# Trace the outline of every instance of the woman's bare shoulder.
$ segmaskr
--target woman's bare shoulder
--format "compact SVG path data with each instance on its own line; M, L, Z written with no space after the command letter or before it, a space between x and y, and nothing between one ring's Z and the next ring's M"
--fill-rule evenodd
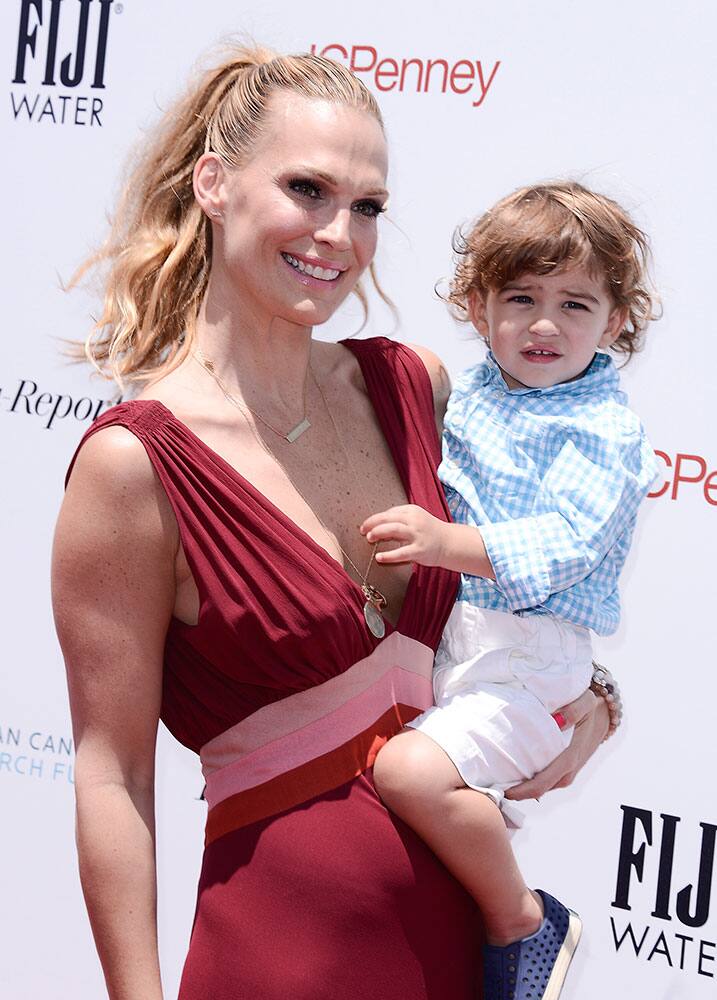
M451 389L450 378L446 367L442 360L432 351L425 346L413 343L405 345L413 350L423 363L426 369L430 379L433 393L434 405L437 420L442 421L446 408Z
M138 437L124 426L111 425L99 429L83 442L77 454L68 483L68 488L76 486L79 479L82 487L123 492L152 487L156 477L146 449Z
M65 493L61 523L71 520L76 530L90 533L92 524L107 537L116 525L126 539L147 542L151 538L164 546L176 546L178 537L176 523L169 502L142 441L126 427L114 425L100 428L84 441L76 457Z

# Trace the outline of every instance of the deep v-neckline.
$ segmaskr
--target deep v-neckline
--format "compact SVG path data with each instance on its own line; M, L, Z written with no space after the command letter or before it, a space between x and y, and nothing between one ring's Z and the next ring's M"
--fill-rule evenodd
M292 534L312 550L341 580L346 581L358 598L357 611L363 620L362 610L365 599L360 585L352 576L343 564L330 553L227 460L200 437L168 407L158 399L148 398L129 402L159 406L169 420L181 429L222 472L229 481L240 488L266 509L266 513L282 524L287 533ZM407 504L414 502L409 483L404 477L391 436L387 435L385 423L375 405L371 382L366 375L362 356L346 343L341 345L356 359L377 424L389 450L404 491ZM414 563L395 624L386 618L387 634L399 630L417 585L417 577L421 567Z

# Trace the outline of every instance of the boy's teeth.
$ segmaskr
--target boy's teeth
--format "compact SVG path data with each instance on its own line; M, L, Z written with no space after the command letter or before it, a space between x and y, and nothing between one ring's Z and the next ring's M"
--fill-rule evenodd
M341 272L336 269L327 269L305 263L289 254L285 253L281 255L294 267L301 272L322 280L334 280Z

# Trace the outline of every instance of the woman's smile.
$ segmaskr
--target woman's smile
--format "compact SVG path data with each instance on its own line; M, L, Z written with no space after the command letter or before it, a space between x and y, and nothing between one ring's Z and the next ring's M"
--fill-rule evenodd
M281 256L294 272L299 281L311 287L318 287L336 284L346 267L329 261L322 258L301 256L282 251Z

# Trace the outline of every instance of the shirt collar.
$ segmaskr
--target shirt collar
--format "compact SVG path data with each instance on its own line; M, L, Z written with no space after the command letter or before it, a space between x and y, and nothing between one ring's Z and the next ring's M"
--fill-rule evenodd
M619 386L619 377L612 358L608 354L597 352L585 373L578 379L542 388L522 388L510 389L507 385L491 351L489 351L485 362L488 374L487 383L500 390L513 396L551 397L587 395L597 392L601 393L615 391Z

